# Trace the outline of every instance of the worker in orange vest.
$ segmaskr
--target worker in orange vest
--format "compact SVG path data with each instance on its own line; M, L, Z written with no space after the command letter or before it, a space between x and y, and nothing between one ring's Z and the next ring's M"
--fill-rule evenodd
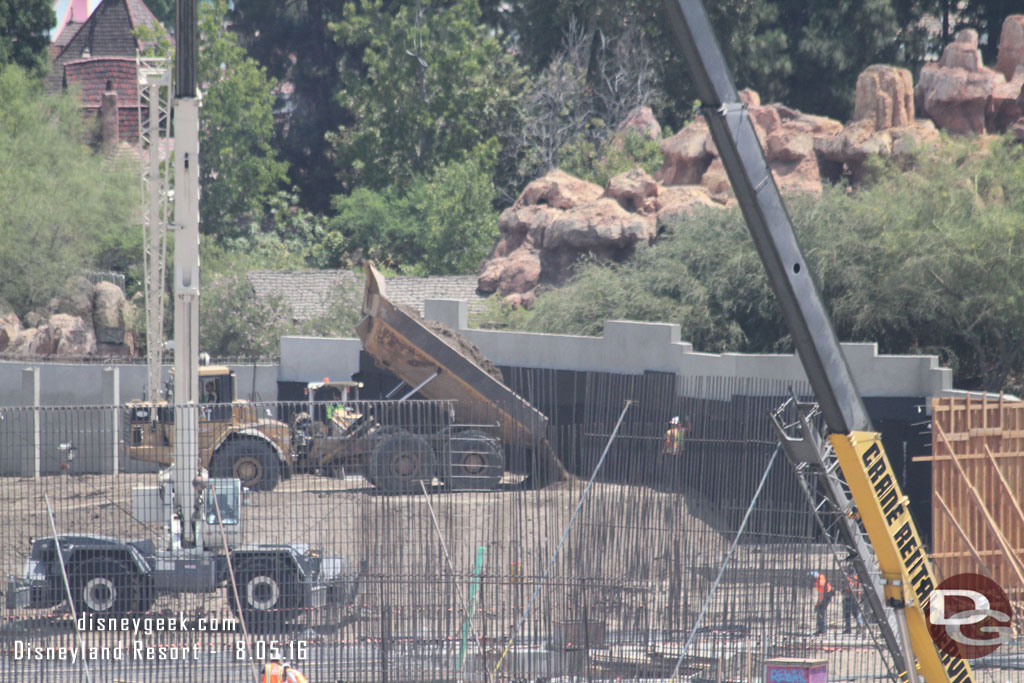
M812 582L812 586L816 590L818 598L815 605L816 621L816 635L823 635L826 630L826 617L828 606L834 595L834 590L823 572L812 571L808 573Z
M858 629L864 629L864 620L860 611L859 602L863 591L856 570L852 565L845 569L845 580L842 590L842 598L844 633L848 635L851 631L851 617L855 619Z
M287 661L282 662L279 656L272 656L270 661L265 665L262 683L308 683L308 679L298 670L291 667Z

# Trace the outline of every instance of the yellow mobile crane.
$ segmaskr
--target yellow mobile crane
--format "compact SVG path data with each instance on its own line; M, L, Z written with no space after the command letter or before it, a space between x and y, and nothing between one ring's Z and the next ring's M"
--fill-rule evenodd
M868 575L868 566L876 557L879 579L876 589L866 591L869 604L879 618L879 625L900 680L965 683L975 680L968 662L936 647L929 632L926 610L937 579L878 434L873 428L834 331L793 232L793 228L745 105L741 102L701 0L663 0L679 47L686 59L713 138L787 326L813 390L828 432L828 445L817 439L806 414L801 417L803 439L792 439L779 429L790 459L815 472L828 497L844 516L840 531L861 576ZM882 600L893 610L895 628L885 616ZM859 523L867 533L875 557L861 537ZM841 468L843 479L834 476L836 467Z

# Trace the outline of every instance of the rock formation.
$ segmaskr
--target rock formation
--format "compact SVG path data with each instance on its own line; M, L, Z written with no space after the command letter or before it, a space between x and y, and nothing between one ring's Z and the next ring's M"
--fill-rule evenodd
M131 329L132 307L119 287L109 282L102 282L94 286L83 278L75 278L68 283L65 294L51 301L44 312L28 312L23 323L13 311L0 316L0 353L15 356L110 357L131 357L135 354L134 339Z
M854 184L862 179L866 161L873 156L901 158L938 141L940 129L963 134L1009 131L1024 143L1024 15L1012 15L1004 21L995 70L983 66L974 30L961 31L936 63L924 65L916 90L909 70L885 65L870 65L857 79L853 120L846 124L824 117L809 115L781 104L763 105L756 91L740 91L780 191L821 193L823 181L834 182L845 176ZM628 257L637 244L652 241L659 233L676 228L687 214L702 207L720 207L734 202L730 185L706 123L700 118L659 143L665 162L652 178L639 169L613 177L604 189L556 170L528 184L519 199L499 217L500 237L478 280L481 292L497 292L516 304L530 305L537 285L562 283L582 254L613 261ZM661 129L648 108L637 108L617 130L637 130L657 140Z
M958 32L953 43L946 46L938 62L923 66L915 92L915 101L921 112L933 120L938 128L961 134L977 134L1006 131L1024 112L1019 101L1024 81L1024 15L1011 15L1003 24L996 69L990 69L983 65L976 31L969 29Z

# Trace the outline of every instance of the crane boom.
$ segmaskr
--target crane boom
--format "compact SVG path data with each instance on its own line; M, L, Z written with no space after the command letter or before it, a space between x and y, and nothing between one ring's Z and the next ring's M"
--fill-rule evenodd
M826 423L831 444L877 558L887 604L903 612L905 619L904 641L909 641L905 661L896 647L889 645L902 677L916 678L918 671L926 681L974 681L968 661L939 650L931 639L925 611L936 582L933 570L879 436L874 430L826 311L795 236L791 222L745 105L741 101L701 0L664 0L670 24L691 72L704 115L771 286ZM824 470L824 460L814 463Z
M173 473L176 494L181 502L183 527L187 536L193 533L192 514L195 493L191 484L198 471L197 413L194 408L199 402L199 259L199 92L196 80L197 44L197 0L177 0L174 99L175 148L174 173L175 185L174 300L174 331L175 353L174 395L176 419L175 459ZM187 538L191 543L197 539Z

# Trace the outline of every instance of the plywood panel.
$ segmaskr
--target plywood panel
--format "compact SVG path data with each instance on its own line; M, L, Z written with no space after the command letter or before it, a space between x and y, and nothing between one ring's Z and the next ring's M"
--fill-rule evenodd
M962 572L988 573L1010 593L1012 599L1024 599L1024 525L1020 501L1024 488L1024 402L996 398L933 398L933 456L917 459L932 461L933 558L941 576L947 577Z

